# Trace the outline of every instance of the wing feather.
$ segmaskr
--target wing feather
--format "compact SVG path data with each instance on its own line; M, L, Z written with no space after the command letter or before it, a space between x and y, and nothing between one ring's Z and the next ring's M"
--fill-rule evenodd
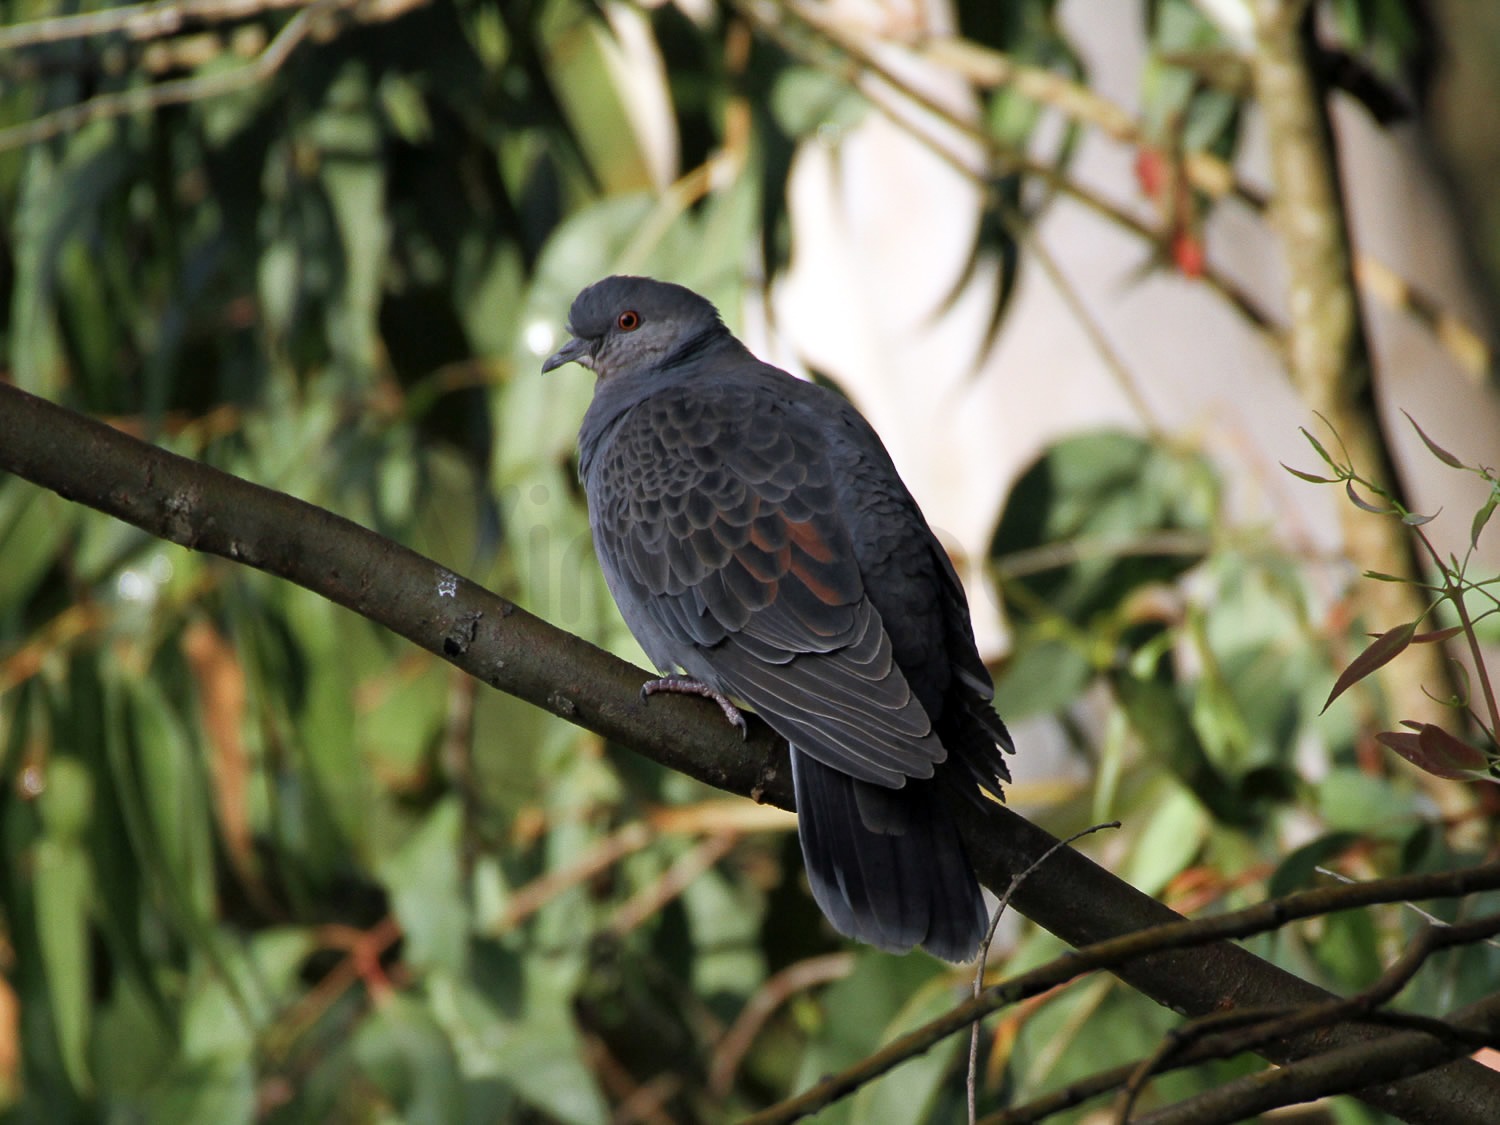
M671 651L679 666L750 705L802 752L857 779L898 788L909 778L929 778L946 753L894 658L890 637L867 593L845 522L839 513L830 464L813 426L785 404L754 403L747 394L723 385L675 389L644 399L623 418L614 435L611 455L595 460L609 472L589 483L596 542L606 573L633 606L626 619L655 631L647 651Z

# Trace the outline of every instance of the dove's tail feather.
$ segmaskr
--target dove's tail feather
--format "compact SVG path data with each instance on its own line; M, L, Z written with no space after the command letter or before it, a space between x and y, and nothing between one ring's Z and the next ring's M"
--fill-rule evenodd
M793 749L791 754L802 851L814 898L839 932L892 953L903 953L919 945L938 957L955 963L973 959L989 921L983 896L953 821L935 806L939 798L933 782L909 781L902 789L889 789L856 780Z

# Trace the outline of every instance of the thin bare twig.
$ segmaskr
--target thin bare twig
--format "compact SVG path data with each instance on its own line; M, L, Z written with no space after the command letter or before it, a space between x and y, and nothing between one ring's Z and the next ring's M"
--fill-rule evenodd
M1267 1041L1366 1015L1395 996L1426 963L1433 953L1456 946L1480 942L1500 932L1500 914L1493 914L1458 925L1425 925L1405 951L1369 987L1345 999L1272 1014L1270 1018L1257 1018L1250 1012L1238 1012L1210 1015L1173 1030L1164 1040L1157 1052L1142 1062L1126 1085L1124 1098L1118 1112L1118 1125L1127 1125L1135 1101L1148 1080L1178 1052L1212 1036L1209 1058L1227 1058L1253 1049Z
M847 951L808 958L795 963L769 977L752 996L714 1049L708 1080L709 1094L720 1100L728 1097L741 1062L770 1016L791 997L814 987L844 978L855 968L856 956Z
M1190 948L1223 938L1241 938L1277 929L1295 920L1379 903L1467 894L1483 889L1500 888L1500 863L1459 872L1398 877L1373 882L1305 891L1219 916L1168 924L1086 947L996 985L840 1072L822 1079L809 1090L747 1118L741 1125L783 1125L818 1111L990 1013L1100 969L1121 965L1149 953ZM1435 887L1447 883L1448 889L1435 895ZM1451 884L1461 879L1462 888Z
M634 821L595 842L583 856L565 867L547 873L527 884L511 896L494 928L496 932L505 932L512 929L566 891L587 881L650 843L653 838L650 828L644 822Z
M1431 912L1425 910L1413 903L1408 902L1402 904L1406 909L1414 913L1428 923L1434 926L1447 926L1452 924L1439 918ZM1354 884L1356 880L1342 873L1318 864L1313 870L1317 873L1345 884ZM1492 947L1500 948L1500 941L1489 939L1483 943Z
M1122 826L1118 820L1090 826L1058 842L1013 877L1009 885L999 897L977 959L971 994L974 1000L978 1000L982 992L985 970L991 946L1000 921L1009 904L1011 898L1024 881L1060 850L1091 834L1104 829L1117 829ZM971 1025L968 1064L967 1087L968 1118L970 1125L974 1125L977 1113L977 1061L980 1025L977 1020Z
M359 8L368 19L392 19L425 4L430 0L316 0L296 13L252 61L222 72L183 78L101 95L0 130L0 152L37 143L103 120L226 95L253 87L273 76L303 41L320 26L320 20L338 11Z
M158 0L154 2L128 5L91 12L35 20L0 28L0 51L9 51L77 39L117 34L138 41L174 35L188 24L222 22L244 19L270 11L313 6L319 0Z
M689 885L726 855L740 839L736 831L723 831L706 838L690 851L673 862L658 880L643 888L618 908L608 926L616 936L623 936L657 913L686 890Z
M1338 1048L1276 1069L1228 1082L1189 1100L1140 1118L1135 1125L1232 1125L1265 1111L1339 1093L1363 1094L1469 1054L1481 1043L1493 1045L1500 1041L1500 995L1492 995L1439 1021L1429 1021L1420 1033L1407 1033ZM1490 1114L1433 1111L1406 1119L1469 1123L1495 1120Z
M1154 143L1138 120L1119 105L1057 72L1025 64L1001 51L960 38L947 36L927 38L915 45L919 56L960 74L980 88L1005 87L1030 100L1060 112L1070 120L1090 125L1115 141L1136 148L1152 148ZM1476 379L1487 376L1495 353L1483 335L1460 317L1443 308L1436 298L1401 277L1395 270L1365 252L1354 256L1354 271L1360 287L1393 309L1407 313L1428 329L1467 374ZM1210 152L1195 150L1179 154L1181 169L1191 187L1212 199L1236 198L1258 213L1267 208L1266 195L1239 178L1232 164ZM1241 312L1259 312L1253 302L1241 307Z
M1024 151L1003 148L990 133L899 76L844 31L798 4L782 3L778 8L849 61L845 76L871 104L960 175L979 186L1011 236L1034 255L1144 426L1155 434L1162 429L1132 373L1053 256L1022 217L995 191L995 179L1003 170L1014 170L1039 179L1129 229L1153 245L1163 239L1123 210L1085 190ZM733 0L737 9L757 28L789 50L826 69L827 62L810 54L772 20L758 11L754 0ZM969 157L957 153L911 119L904 102L950 130L978 150L979 166ZM1227 293L1212 271L1205 270L1204 282ZM1249 319L1260 328L1270 322L1256 310ZM1241 293L1230 299L1237 306L1248 299ZM894 93L900 102L894 102L884 92Z
M1093 1074L1025 1103L1006 1107L981 1119L976 1125L1029 1125L1103 1095L1124 1088L1138 1070L1150 1060L1139 1060ZM1432 1018L1391 1011L1373 1011L1362 1017L1361 1022L1376 1026L1425 1032L1437 1038L1447 1037L1476 1049L1488 1043L1487 1034ZM1158 1066L1157 1073L1186 1068L1201 1062L1224 1057L1223 1048L1211 1035L1184 1048ZM1293 1014L1297 1008L1242 1009L1244 1024Z

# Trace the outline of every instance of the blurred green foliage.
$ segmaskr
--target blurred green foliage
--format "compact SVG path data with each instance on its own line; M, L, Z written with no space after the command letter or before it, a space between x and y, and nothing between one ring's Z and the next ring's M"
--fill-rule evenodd
M0 1111L15 1121L602 1121L722 1119L787 1095L950 1003L957 981L937 962L838 948L807 896L785 818L725 809L711 793L471 680L347 613L266 575L169 546L11 478L0 496ZM214 99L103 120L0 155L0 351L16 384L379 529L598 643L633 654L593 563L571 446L590 388L576 372L536 377L577 288L618 269L669 275L737 309L754 249L772 272L788 252L783 180L802 136L861 110L845 86L724 18L566 0L453 0L329 14L334 23L264 82ZM1345 642L1320 640L1296 563L1225 518L1213 469L1196 452L1100 433L1050 449L1018 487L1002 518L992 562L1018 637L999 689L1007 718L1057 721L1087 769L1054 785L1045 818L1058 831L1119 815L1128 826L1104 846L1112 867L1179 906L1230 905L1310 881L1314 862L1352 856L1365 871L1460 863L1420 794L1360 756L1353 712L1315 717ZM1003 1022L989 1037L981 1106L1015 1100L1148 1049L1170 1018L1111 980L1091 980ZM1 61L0 115L15 124L99 94L225 71L293 17L252 11L224 25L204 20L207 58L153 60L142 44L120 35L36 45ZM1263 952L1330 986L1365 982L1414 919L1395 910L1266 938ZM962 1105L961 1050L950 1042L824 1116L833 1122L950 1119ZM1075 74L1050 2L958 4L965 33ZM1153 93L1162 114L1188 115L1187 143L1232 148L1235 104L1176 76ZM1498 958L1488 948L1456 954L1414 990L1445 1007L1500 986ZM654 43L673 128L665 140L646 129L625 51ZM1168 3L1152 27L1172 51L1203 40L1188 4ZM996 92L986 118L1004 141L1023 140L1037 116ZM1057 952L1055 938L1022 929L1005 964L1017 968ZM63 13L63 5L15 0L0 5L7 25ZM1233 1066L1171 1078L1168 1093L1220 1080ZM735 174L672 176L723 159Z

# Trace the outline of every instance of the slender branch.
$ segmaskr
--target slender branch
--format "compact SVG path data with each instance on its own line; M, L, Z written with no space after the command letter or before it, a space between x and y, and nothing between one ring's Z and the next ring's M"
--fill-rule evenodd
M1395 996L1437 951L1461 945L1477 943L1500 933L1500 915L1493 914L1458 925L1425 925L1410 945L1369 987L1348 998L1274 1014L1273 1018L1253 1021L1251 1012L1211 1015L1177 1030L1167 1036L1159 1050L1142 1062L1128 1084L1118 1118L1121 1125L1129 1121L1133 1104L1149 1078L1178 1052L1217 1032L1205 1046L1210 1049L1209 1057L1225 1058L1256 1049L1270 1041L1366 1015ZM1246 1022L1250 1025L1235 1033L1223 1027L1228 1021Z
M1465 591L1450 568L1446 566L1439 552L1421 527L1412 527L1415 537L1429 555L1442 577L1444 591L1462 625L1471 660L1485 700L1489 724L1476 720L1477 724L1491 734L1491 738L1500 733L1500 709L1486 664L1483 650L1468 611L1465 599Z
M933 36L917 44L918 55L963 76L979 88L1005 88L1076 121L1091 126L1118 143L1137 148L1150 148L1154 143L1134 115L1090 88L1053 71L1023 63L999 50L953 36ZM1449 354L1471 378L1487 378L1495 352L1483 335L1460 317L1442 307L1440 300L1404 279L1395 270L1365 252L1354 255L1354 274L1361 288L1391 308L1410 315L1435 336ZM1213 199L1236 198L1258 213L1268 206L1264 194L1239 179L1232 164L1210 152L1198 150L1180 153L1181 170L1192 188Z
M639 688L649 674L537 618L436 563L332 513L134 439L107 426L0 382L0 468L134 525L157 537L275 574L359 613L482 680L664 765L721 789L788 808L794 804L785 746L758 720L744 741L709 701L677 696L641 699ZM1189 1016L1241 1006L1289 1006L1326 1000L1329 994L1225 941L1184 951L1147 942L1112 970L1134 988ZM1176 914L1068 847L1048 859L1044 876L1017 885L1012 905L1069 943L1080 947L1181 919ZM1392 1113L1452 1122L1500 1121L1500 1074L1464 1060L1435 1073L1362 1093L1367 1102ZM1004 807L957 800L950 807L982 882L998 889L1054 846L1056 839ZM1267 1047L1266 1056L1282 1064L1369 1034L1343 1027ZM1500 873L1494 867L1390 884L1404 897L1454 893ZM1345 906L1383 900L1364 886L1326 890Z
M162 2L139 3L78 14L40 19L0 28L0 51L8 51L84 38L120 34L132 40L146 40L175 34L189 23L222 22L243 19L277 9L309 7L318 0L166 0Z
M813 957L795 963L769 977L743 1007L732 1025L715 1047L709 1072L708 1089L718 1099L726 1099L733 1089L735 1074L758 1034L774 1012L793 996L814 987L847 977L856 967L856 957L847 951Z
M1140 957L1189 950L1232 938L1243 938L1281 928L1291 921L1370 905L1436 897L1461 897L1480 890L1500 888L1499 863L1459 871L1403 876L1366 883L1334 886L1298 893L1226 914L1193 920L1181 919L1085 947L992 987L837 1074L824 1078L808 1091L743 1120L742 1125L782 1125L813 1113L993 1012L1036 996L1099 969L1123 970ZM1313 1036L1304 1028L1291 1028L1281 1039L1287 1043L1303 1041L1309 1056L1335 1043L1370 1039L1368 1029L1338 1028L1319 1026ZM1322 1002L1333 1006L1345 1003L1323 993Z
M1106 829L1119 829L1122 823L1117 820L1091 825L1056 843L1024 869L1013 876L1008 887L1000 894L977 958L973 976L972 997L977 1000L982 994L987 961L998 926L1011 899L1022 883L1044 863L1063 848L1092 833ZM977 1083L979 1038L980 1024L977 1020L971 1024L966 1088L968 1121L974 1125L977 1115Z
M1006 1107L979 1120L978 1125L1029 1125L1108 1093L1124 1089L1139 1069L1156 1058L1152 1056L1094 1073L1028 1102ZM1393 1029L1423 1031L1437 1037L1466 1042L1475 1051L1488 1043L1489 1037L1482 1031L1463 1029L1437 1019L1384 1010L1371 1012L1361 1018L1363 1022ZM1158 1074L1225 1057L1225 1052L1217 1037L1211 1035L1184 1048L1158 1065ZM1242 1010L1221 1017L1223 1024L1246 1025L1276 1016L1289 1015L1298 1009Z
M988 131L909 83L834 23L821 18L802 5L783 2L774 7L846 61L833 65L790 35L753 0L731 0L736 8L758 31L807 62L842 77L891 120L959 174L981 188L1011 235L1035 254L1132 405L1153 428L1152 415L1128 370L1051 256L1012 209L1001 205L993 180L1003 171L1016 171L1035 179L1154 246L1163 244L1167 238L1122 207L1071 180L1052 165L1036 159L1024 150L1004 147ZM1273 352L1283 348L1270 318L1241 287L1206 264L1200 279L1230 303L1263 337ZM976 168L974 160L953 152L894 103L886 91L978 148L983 157Z
M1231 1125L1268 1110L1338 1093L1366 1094L1373 1084L1381 1087L1473 1052L1477 1039L1493 1045L1500 1042L1500 993L1447 1016L1444 1021L1454 1033L1450 1037L1429 1032L1395 1034L1372 1042L1341 1047L1268 1072L1259 1073L1224 1084L1197 1097L1137 1120L1137 1125ZM1463 1116L1426 1111L1403 1115L1407 1121L1436 1122L1471 1125L1496 1119L1486 1116Z
M954 36L929 36L908 45L912 56L952 71L982 90L1004 87L1073 121L1092 127L1118 143L1146 150L1156 145L1139 120L1121 106L1054 71L1026 64L998 50ZM1156 245L1165 238L1132 214L1021 151L1001 150L990 133L926 96L861 47L837 22L794 0L775 0L775 10L810 30L850 60L852 73L845 76L853 85L864 71L909 101L993 153L993 160L1036 178L1113 223ZM1477 380L1486 377L1495 352L1483 335L1379 260L1361 252L1353 258L1354 275L1363 289L1390 307L1411 316L1432 333L1466 373ZM1268 208L1265 194L1237 177L1233 164L1205 150L1178 153L1183 176L1192 188L1215 200L1235 198L1259 214ZM1245 290L1209 266L1200 279L1226 299L1278 352L1285 347L1279 329ZM827 63L812 58L749 0L732 0L738 10L762 32L791 52L827 69ZM893 115L900 125L917 135L922 131ZM959 172L974 178L975 170L959 162Z
M199 75L104 94L0 130L0 152L37 143L80 128L91 123L168 106L204 100L247 89L259 84L278 72L298 46L319 26L319 20L339 11L358 7L369 19L388 20L428 3L429 0L315 0L295 14L252 61L225 71Z

